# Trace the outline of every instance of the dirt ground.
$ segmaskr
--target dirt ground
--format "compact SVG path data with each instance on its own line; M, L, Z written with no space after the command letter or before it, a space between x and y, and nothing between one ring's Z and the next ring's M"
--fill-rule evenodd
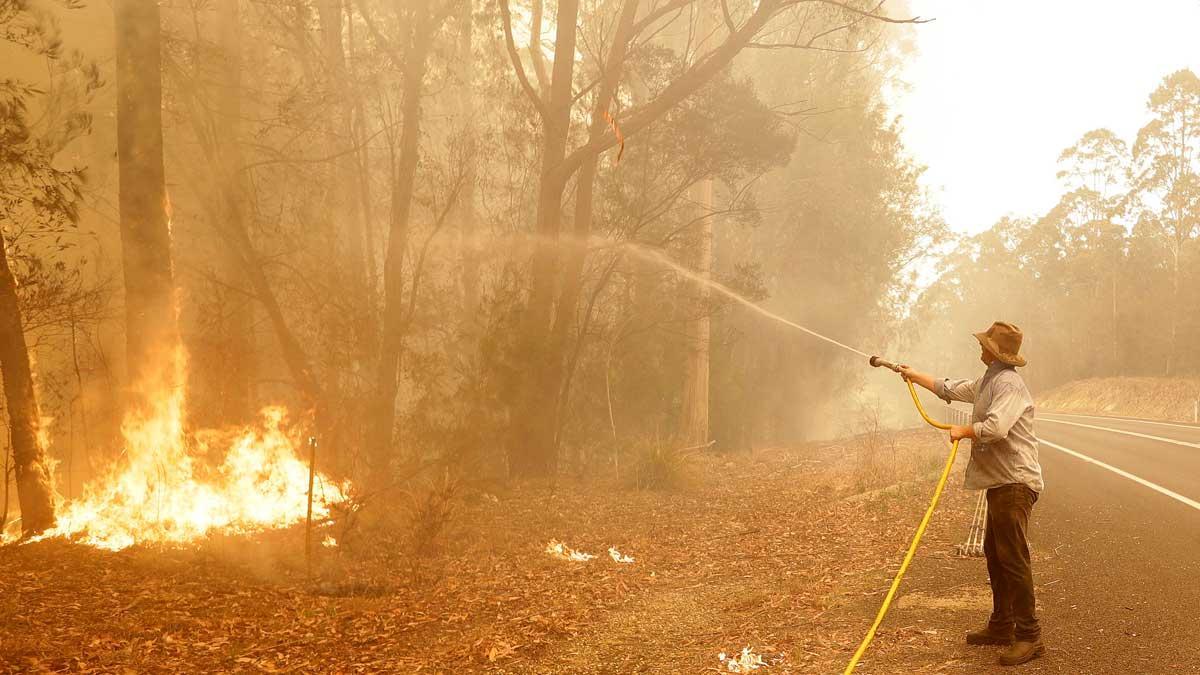
M638 491L613 478L466 494L434 550L414 558L404 541L346 535L339 547L318 547L318 581L306 582L300 531L211 540L183 550L136 547L113 553L54 540L0 549L0 663L5 671L140 672L250 671L291 672L701 673L728 672L717 657L749 647L769 664L762 673L839 673L863 636L923 512L946 449L940 436L926 430L865 435L838 442L687 459L682 486L666 491ZM984 620L988 595L974 571L970 582L935 595L906 593L876 639L859 673L937 671L963 663L960 651L938 656L951 635L938 617L954 616L953 627ZM959 575L983 562L954 556L954 545L965 539L974 495L961 490L961 461L913 565L927 576ZM598 556L584 563L555 558L544 551L550 539ZM619 564L608 555L611 546L635 561ZM995 654L974 657L990 664Z
M1119 377L1086 379L1067 383L1038 396L1038 405L1042 410L1135 417L1143 419L1195 422L1196 401L1200 399L1200 380L1181 378Z

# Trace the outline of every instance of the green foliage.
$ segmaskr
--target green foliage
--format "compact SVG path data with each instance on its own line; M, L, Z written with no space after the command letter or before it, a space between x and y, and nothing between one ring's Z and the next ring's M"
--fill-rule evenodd
M36 4L11 1L0 3L0 38L45 59L53 76L48 90L13 79L0 80L0 222L3 226L10 265L16 278L26 330L35 334L58 323L95 320L103 311L101 290L82 279L79 256L67 258L62 255L75 245L69 234L78 223L84 179L83 168L59 168L55 158L67 144L90 131L91 117L83 109L102 84L97 66L75 51L65 52L54 16ZM65 8L78 8L77 2L63 2ZM37 123L31 122L31 105L35 107Z
M74 224L78 217L78 205L82 180L82 170L60 170L53 165L53 150L44 140L32 135L28 122L27 100L41 94L37 89L10 80L0 81L0 187L0 219L11 224L19 223L30 231L45 233L54 231Z
M778 111L791 111L783 118L798 138L785 167L764 177L756 192L767 207L753 230L722 227L717 246L726 261L739 255L754 259L770 309L850 344L874 342L871 326L886 326L890 319L883 306L902 283L901 270L940 225L917 182L921 172L904 151L898 124L877 97L887 75L886 61L875 68L853 68L857 56L841 54L771 54L756 63L760 90L771 94L765 104ZM828 411L806 404L809 400L829 401L846 362L832 357L828 349L745 310L733 310L716 324L718 347L713 360L713 428L721 447L744 447L751 444L787 442L825 431L818 426Z
M1129 164L1129 146L1113 132L1107 129L1097 129L1088 132L1075 144L1063 150L1058 159L1060 169L1056 175L1069 189L1086 190L1102 199L1110 199L1118 195L1125 182ZM1110 203L1109 208L1116 207Z
M25 0L0 0L0 40L14 44L52 60L59 59L62 55L63 44L58 25L54 17L42 3ZM65 9L79 9L83 7L83 0L49 0L53 3Z
M51 92L15 79L0 80L0 222L20 230L7 234L11 240L24 234L35 236L56 233L77 223L83 169L61 169L54 164L55 155L68 143L90 130L91 118L81 107L101 85L98 68L75 51L65 55L57 26L52 16L32 3L6 0L0 3L0 39L23 48L45 59L59 79ZM30 103L38 103L41 120L36 128L30 122ZM78 3L64 2L68 8L78 7Z
M534 233L546 125L516 79L494 2L430 2L440 17L421 97L422 123L412 198L406 221L399 223L397 161L402 153L405 58L412 29L391 2L321 3L303 0L292 3L186 3L162 6L165 169L171 193L173 256L194 380L192 403L218 418L236 366L256 401L298 403L296 372L279 347L295 343L318 386L328 460L338 473L360 478L370 414L387 382L378 376L383 335L384 251L394 230L405 234L387 293L402 299L400 370L390 457L396 483L434 467L463 478L506 474L503 446L514 441L511 403L531 374L522 345ZM713 417L733 448L754 437L786 440L807 427L795 406L807 394L796 383L836 375L826 355L773 329L719 295L699 304L694 283L629 252L634 243L688 267L698 259L698 222L714 224L714 278L743 295L852 341L868 333L904 259L933 226L894 120L880 100L898 39L857 15L818 7L798 7L758 38L825 36L813 46L850 51L747 50L731 65L705 73L694 91L630 134L620 163L612 149L599 157L589 238L574 238L578 172L567 178L554 283L565 287L567 261L584 249L578 307L562 314L564 375L551 408L534 411L556 425L556 442L566 456L601 447L632 447L619 466L646 487L671 485L682 469L680 455L643 439L672 437L678 427L688 342L683 328L703 314L714 318ZM82 175L48 160L90 128L88 97L101 83L96 69L67 50L43 4L0 0L0 18L19 10L22 24L1 21L14 39L54 63L53 87L0 83L0 152L25 173L2 186L29 238L17 260L40 325L76 311L51 300L51 288L71 289L72 258L39 257L78 216L82 198L110 217L114 180L81 194ZM617 126L629 129L637 114L692 71L729 30L720 21L702 40L690 37L698 12L663 13L633 41L610 107ZM567 154L583 146L612 44L617 3L582 4ZM732 2L729 15L739 22L760 3ZM109 164L111 138L84 149ZM523 42L517 58L544 94ZM712 181L712 210L696 192ZM95 228L115 239L110 221Z

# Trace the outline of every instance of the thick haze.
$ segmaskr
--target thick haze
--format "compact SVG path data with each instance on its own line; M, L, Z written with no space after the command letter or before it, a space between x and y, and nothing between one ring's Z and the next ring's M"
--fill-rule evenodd
M905 142L915 159L929 167L923 179L941 206L948 225L956 231L974 233L989 227L1005 214L1034 215L1052 207L1060 194L1055 165L1059 152L1091 129L1105 127L1130 140L1147 119L1146 98L1166 73L1200 66L1200 40L1195 39L1200 20L1200 3L1190 0L1164 0L1139 4L1069 0L988 3L945 0L911 0L912 13L936 20L915 28L916 51L902 72L912 89L898 97L897 112L903 116Z
M70 492L119 449L123 392L150 361L142 317L165 317L160 332L188 353L188 414L213 429L244 423L270 404L311 412L316 436L329 435L334 473L384 485L432 457L461 458L473 473L541 478L565 469L617 471L645 448L760 447L849 434L892 402L893 420L913 419L897 379L866 369L860 349L964 377L979 369L971 333L1002 317L1028 328L1032 384L1045 389L1092 376L1193 374L1200 308L1195 215L1163 211L1164 195L1192 199L1196 142L1174 143L1175 128L1200 128L1196 40L1200 4L1177 2L1108 10L1089 3L888 2L879 17L860 7L772 0L697 3L678 13L667 0L600 3L463 0L146 3L120 0L71 8L31 2L0 47L3 75L22 82L0 124L39 141L23 146L19 176L47 174L23 192L0 183L14 210L5 226L33 362L45 387L40 399ZM1118 196L1078 190L1094 173L1093 159L1134 180ZM1057 181L1059 153L1101 127L1076 156L1074 185ZM774 323L702 285L707 277L784 319ZM46 182L66 186L50 214L38 191ZM980 233L1010 212L1022 218L971 241L944 235ZM1161 130L1147 143L1132 143L1142 128ZM60 176L51 169L69 165L87 172ZM842 351L794 325L850 347Z
M0 416L4 503L0 505L0 663L42 672L682 672L857 672L991 671L999 650L963 647L961 636L988 616L981 561L968 559L988 532L988 569L1008 571L995 606L1011 601L1025 657L1048 651L1049 672L1127 675L1195 664L1196 561L1200 498L1200 144L1200 0L1150 2L925 0L0 0ZM958 415L933 396L939 377L975 381L976 417ZM1022 327L1025 342L981 345L972 335L1000 319ZM1031 607L1045 612L1049 647L1028 643ZM1022 369L981 380L990 353ZM871 354L917 370L908 385Z

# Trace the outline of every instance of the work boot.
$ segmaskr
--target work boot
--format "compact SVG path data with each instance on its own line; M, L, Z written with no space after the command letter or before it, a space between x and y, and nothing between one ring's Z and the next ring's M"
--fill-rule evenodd
M1043 642L1040 639L1035 641L1017 641L1013 643L1011 647L1003 652L999 659L999 664L1007 666L1012 666L1025 663L1044 654L1045 650Z
M1006 630L996 630L990 625L983 629L971 632L966 635L966 643L972 645L1009 645L1013 643L1014 637L1013 627Z

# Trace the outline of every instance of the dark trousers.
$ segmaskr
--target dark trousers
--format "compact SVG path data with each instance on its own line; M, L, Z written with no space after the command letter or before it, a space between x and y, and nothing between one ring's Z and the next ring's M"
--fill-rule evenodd
M988 510L984 541L984 547L993 598L993 610L989 624L991 629L1001 631L1015 630L1015 640L1020 641L1034 641L1040 638L1040 628L1036 614L1034 589L1030 555L1027 542L1027 532L1033 505L1038 500L1038 494L1023 484L1008 484L987 490Z

